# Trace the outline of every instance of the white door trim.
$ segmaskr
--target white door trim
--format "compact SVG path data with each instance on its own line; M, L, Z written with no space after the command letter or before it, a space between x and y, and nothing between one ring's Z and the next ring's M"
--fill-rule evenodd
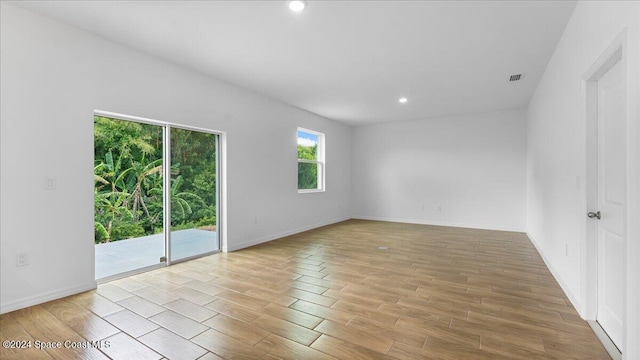
M581 227L581 297L583 301L578 310L585 320L596 320L597 308L598 247L597 236L597 223L587 218L586 213L597 208L597 181L598 177L597 168L598 161L597 152L598 143L597 134L597 120L598 116L597 97L597 82L615 63L620 62L624 88L626 88L626 34L627 30L625 27L616 38L595 61L582 77L582 130L581 152L583 157L582 168L582 179L578 178L577 183L583 195L579 216ZM623 219L623 236L627 239L627 232L626 219ZM626 318L623 322L623 337L626 337ZM625 204L625 213L629 204Z

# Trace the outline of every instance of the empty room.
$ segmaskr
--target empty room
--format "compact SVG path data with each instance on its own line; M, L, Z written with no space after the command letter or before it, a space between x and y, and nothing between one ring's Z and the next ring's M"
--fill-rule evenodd
M0 359L640 359L640 1L242 1L0 1Z

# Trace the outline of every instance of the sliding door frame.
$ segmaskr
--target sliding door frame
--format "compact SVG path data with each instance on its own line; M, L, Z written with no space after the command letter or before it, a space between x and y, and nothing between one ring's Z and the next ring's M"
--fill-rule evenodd
M169 122L99 110L94 110L94 116L99 116L150 125L163 127L163 204L164 208L163 223L165 254L165 262L135 270L129 271L102 279L96 279L100 282L109 281L139 273L213 254L226 250L226 197L226 156L226 132ZM171 132L172 128L217 135L216 142L216 227L218 249L208 252L175 260L171 260L171 199L170 195L171 183Z
M203 253L174 260L171 257L171 216L165 216L165 225L169 230L165 232L166 260L167 265L190 260L204 256L214 254L222 251L222 229L221 222L220 199L222 190L220 177L221 159L220 153L221 149L220 145L222 137L222 133L217 131L196 127L178 124L170 123L166 125L167 144L164 148L167 153L165 155L168 160L165 163L163 171L164 177L167 181L164 186L168 186L170 190L171 180L171 129L178 129L198 132L216 135L216 170L216 229L218 245L218 249L213 251ZM171 200L169 195L165 203L167 214L171 214Z

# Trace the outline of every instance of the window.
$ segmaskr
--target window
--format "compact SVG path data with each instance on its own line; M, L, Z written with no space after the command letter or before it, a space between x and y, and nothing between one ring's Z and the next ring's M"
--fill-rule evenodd
M298 128L297 135L298 169L298 193L324 191L324 134L302 128Z

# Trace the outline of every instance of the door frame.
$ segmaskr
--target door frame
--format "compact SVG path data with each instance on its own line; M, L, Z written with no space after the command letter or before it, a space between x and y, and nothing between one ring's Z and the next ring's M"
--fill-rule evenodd
M164 187L169 190L171 186L171 134L174 129L186 130L217 135L216 144L216 204L216 229L218 240L218 250L207 252L173 260L171 256L171 221L170 216L164 216L163 219L165 228L170 230L165 232L165 253L167 266L177 263L183 262L220 252L222 251L227 252L223 248L222 232L226 226L221 225L221 220L224 216L221 213L220 207L222 203L221 197L222 189L222 182L221 178L222 170L221 162L222 156L222 141L223 133L218 131L185 125L172 123L167 123L165 133L166 139L163 139L170 145L163 147L164 156L167 161L164 161L163 174ZM171 200L169 196L165 196L163 199L166 214L171 214Z
M608 337L596 321L598 296L598 245L597 222L586 217L587 212L597 210L598 196L598 110L597 102L598 80L619 62L621 66L623 87L627 89L626 28L624 28L611 44L602 53L582 76L582 118L581 125L583 125L581 151L583 156L582 169L582 179L578 178L578 187L583 189L582 204L578 218L581 225L581 237L582 241L581 252L581 295L582 301L580 312L590 325L611 356L615 359L621 359L621 350ZM623 237L628 241L627 229L628 199L623 208ZM623 321L623 343L626 343L626 317ZM627 200L627 179L624 178L624 196ZM625 138L625 154L628 154L628 145ZM627 114L626 105L626 98L624 113ZM625 295L625 309L627 308Z
M226 173L226 132L146 118L101 110L94 110L94 116L102 116L119 120L159 126L163 127L163 144L170 143L171 128L195 131L218 135L216 146L216 217L216 230L219 244L219 250L189 257L183 259L171 260L171 254L170 242L171 238L170 221L170 216L163 216L165 256L166 262L114 275L101 279L97 279L97 283L102 283L182 262L219 252L227 252L226 214L227 210L226 203L227 196L226 191L227 186ZM170 146L163 146L163 189L170 189L171 150ZM163 205L165 214L170 214L171 210L170 200L168 196L163 196Z

